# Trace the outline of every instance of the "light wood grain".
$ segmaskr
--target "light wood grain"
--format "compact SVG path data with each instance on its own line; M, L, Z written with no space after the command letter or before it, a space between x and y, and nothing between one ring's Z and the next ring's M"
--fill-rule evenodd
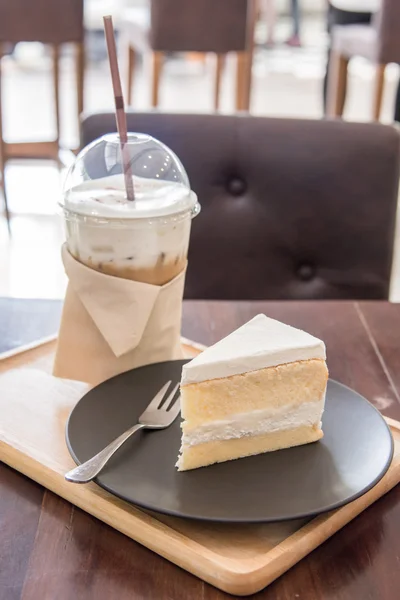
M111 526L183 568L223 590L238 595L246 595L258 591L273 581L389 490L400 480L400 423L388 419L395 439L395 456L389 471L379 484L361 498L342 508L309 521L296 521L277 524L238 526L207 524L146 513L116 498L94 484L79 486L67 483L62 475L74 464L64 443L65 422L72 408L88 387L83 383L57 379L49 375L54 349L54 342L0 362L0 458L7 464ZM187 345L186 350L196 352Z

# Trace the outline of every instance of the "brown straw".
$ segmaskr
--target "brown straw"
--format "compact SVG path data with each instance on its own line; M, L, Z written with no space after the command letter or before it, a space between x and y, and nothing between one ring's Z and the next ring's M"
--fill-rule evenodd
M103 18L111 75L115 102L116 116L116 121L120 142L123 165L125 185L128 200L134 201L134 192L128 144L126 115L124 108L124 102L119 71L117 57L116 45L115 41L113 24L111 16L104 16Z

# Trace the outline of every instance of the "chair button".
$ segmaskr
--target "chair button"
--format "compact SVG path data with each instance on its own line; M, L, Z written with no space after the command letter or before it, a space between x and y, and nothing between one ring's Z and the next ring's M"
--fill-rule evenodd
M246 190L246 185L244 181L238 178L234 178L228 182L227 187L229 193L234 196L239 196L244 194Z
M307 264L303 264L298 267L297 271L297 275L300 280L305 281L310 281L315 275L315 268L311 265Z

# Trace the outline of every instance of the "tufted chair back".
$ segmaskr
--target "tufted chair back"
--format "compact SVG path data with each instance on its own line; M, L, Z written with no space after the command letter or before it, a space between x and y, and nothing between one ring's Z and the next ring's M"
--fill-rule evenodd
M129 131L146 132L161 140L177 153L187 170L193 189L198 195L203 210L193 222L185 298L210 299L383 299L388 297L392 261L400 160L400 136L392 127L375 124L352 124L339 121L319 121L236 116L145 113L128 113ZM115 119L112 113L88 115L82 122L82 146L107 132L115 131Z

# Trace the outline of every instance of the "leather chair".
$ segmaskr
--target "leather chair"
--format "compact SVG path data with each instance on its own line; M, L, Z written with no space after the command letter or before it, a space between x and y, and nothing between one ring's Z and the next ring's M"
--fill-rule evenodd
M197 299L388 299L394 241L400 158L400 135L393 127L376 124L352 124L340 121L320 121L239 116L165 114L158 113L128 113L128 130L151 134L165 143L181 158L202 207L201 213L193 222L185 297ZM81 131L83 146L107 132L116 131L114 113L92 114L83 119Z
M74 43L76 52L77 88L77 111L78 117L83 110L84 48L83 0L26 0L0 0L0 66L6 44L16 44L20 42L39 42L52 46L53 58L53 77L54 103L56 122L56 139L51 141L8 143L4 142L2 127L1 88L1 68L0 72L0 171L5 201L6 216L9 223L9 215L7 206L4 175L6 161L11 158L45 158L58 159L60 131L59 72L60 45L67 43Z
M348 65L351 58L355 56L364 57L376 65L372 115L375 121L379 121L383 96L385 69L389 63L400 63L400 0L382 0L382 8L374 17L371 25L351 25L334 27L332 41L332 55L328 77L327 116L342 116L345 102L347 74Z
M219 108L221 80L226 55L230 52L235 52L237 57L236 108L240 110L249 110L250 100L252 56L254 40L254 30L256 14L256 0L191 0L150 0L150 19L139 8L127 10L119 26L123 43L128 48L128 63L127 98L128 104L132 103L133 77L137 54L150 54L152 62L152 87L151 102L153 107L158 106L160 78L165 54L175 52L215 53L216 57L216 65L214 103L215 109Z

